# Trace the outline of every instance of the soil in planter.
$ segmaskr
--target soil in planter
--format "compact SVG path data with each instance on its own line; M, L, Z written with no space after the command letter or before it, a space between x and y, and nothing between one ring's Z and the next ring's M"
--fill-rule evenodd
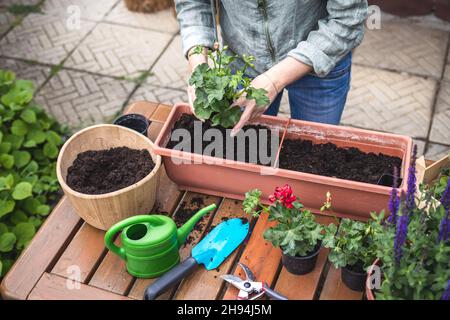
M354 147L348 148L341 148L332 143L320 144L313 144L312 141L299 139L285 139L280 153L279 168L302 172L338 178L367 183L376 184L383 174L393 174L394 167L400 168L402 163L400 158L381 154L369 153L365 153Z
M219 130L223 138L222 145L223 146L221 154L217 154L214 150L211 154L212 156L230 160L242 160L238 158L237 138L232 138L229 135L226 131L227 129L221 126L213 126L210 120L202 122L192 115L184 114L176 121L172 131L179 129L184 129L188 130L190 137L195 140L191 146L191 151L200 154L205 154L205 148L215 141L205 141L196 137L194 137L194 123L197 122L202 124L202 138L206 131L213 128ZM257 142L252 141L252 148L249 147L249 138L245 138L245 162L249 163L250 162L269 166L273 163L262 163L259 155L260 135L257 134ZM258 133L261 130L267 130L267 155L265 156L275 159L275 156L278 150L278 143L275 150L271 150L271 129L265 126L259 125L247 125L242 128L244 133L248 130L256 130ZM227 139L232 139L232 143L234 144L234 155L227 155ZM169 141L166 148L173 149L181 142L178 141ZM200 139L202 142L201 150L195 150L194 143ZM249 153L254 153L252 158ZM256 159L256 161L250 161L250 159ZM257 148L253 148L256 143Z
M125 147L119 147L106 150L90 151L86 151L79 154L72 165L68 170L67 181L68 186L77 191L86 194L103 194L119 190L134 184L141 180L151 172L155 165L148 150L138 150Z

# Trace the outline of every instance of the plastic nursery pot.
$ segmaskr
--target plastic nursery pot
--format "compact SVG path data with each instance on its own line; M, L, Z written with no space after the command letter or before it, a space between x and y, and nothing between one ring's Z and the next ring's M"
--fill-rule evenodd
M321 248L321 242L318 242L312 253L308 254L309 255L299 257L295 256L291 256L287 254L283 253L282 256L282 263L286 270L291 273L297 275L302 275L307 274L314 270L315 266L316 266L317 258Z
M300 195L306 208L316 211L323 205L326 192L330 191L333 196L333 214L339 217L346 217L362 220L368 219L372 211L378 212L386 208L389 200L391 188L389 187L306 173L271 167L231 160L226 160L209 156L166 148L176 121L184 114L191 114L189 106L184 104L177 104L172 109L155 142L155 152L162 156L167 175L181 189L224 197L242 200L246 192L257 187L262 191L262 202L269 204L268 197L277 186L288 184ZM371 152L400 157L402 165L399 171L401 177L405 177L409 168L412 148L412 141L410 137L341 126L329 125L297 120L291 120L268 116L262 116L253 123L266 126L273 130L278 132L281 139L279 150L282 146L284 140L298 138L311 140L315 143L324 143L331 142L343 148L355 147L366 153ZM406 184L403 180L399 188L406 192Z
M147 138L133 130L121 126L106 124L102 124L86 128L73 135L63 146L60 151L57 162L57 178L64 192L79 215L89 224L99 229L106 230L116 223L131 216L150 212L154 205L158 188L161 164L161 157L155 154L153 148L153 143ZM151 172L141 180L130 186L113 192L96 195L83 194L74 190L67 185L66 180L68 169L73 163L79 153L90 150L103 150L116 147L127 147L131 149L148 149L155 166Z
M377 259L376 259L372 265L368 270L367 274L366 275L366 285L365 283L366 289L365 288L366 294L367 301L368 300L375 300L375 294L373 289L372 288L372 281L371 276L373 273L375 268L381 266L381 260Z
M149 125L149 120L142 115L140 114L125 114L115 119L113 123L116 125L122 126L131 129L140 133L144 135L145 136L147 136L147 133Z
M365 286L367 277L367 273L365 272L356 272L347 268L348 267L343 267L345 268L341 268L341 278L344 284L349 288L355 291L364 291Z

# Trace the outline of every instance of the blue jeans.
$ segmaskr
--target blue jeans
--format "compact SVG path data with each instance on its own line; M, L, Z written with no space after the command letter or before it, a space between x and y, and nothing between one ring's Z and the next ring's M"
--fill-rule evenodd
M343 58L327 76L323 78L313 75L307 75L286 87L288 91L291 117L295 119L331 124L339 124L342 115L350 85L352 56L350 52L348 55ZM281 91L264 114L276 116L278 113L283 93Z

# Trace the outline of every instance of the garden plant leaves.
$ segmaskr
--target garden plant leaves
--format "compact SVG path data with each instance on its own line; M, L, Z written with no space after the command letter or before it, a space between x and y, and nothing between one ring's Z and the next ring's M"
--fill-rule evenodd
M51 211L50 203L54 203L58 196L59 185L56 176L56 158L63 141L62 137L66 132L57 122L50 117L38 106L33 103L34 86L31 81L17 80L14 73L0 69L0 218L0 279L9 269L22 250L31 240L44 219Z

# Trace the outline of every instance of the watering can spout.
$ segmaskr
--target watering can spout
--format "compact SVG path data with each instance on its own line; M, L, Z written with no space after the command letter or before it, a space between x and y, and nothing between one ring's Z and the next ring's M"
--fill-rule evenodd
M179 247L183 244L184 244L189 234L193 229L194 227L203 216L217 208L216 204L212 204L200 210L194 215L182 226L177 230L177 235L178 247Z

